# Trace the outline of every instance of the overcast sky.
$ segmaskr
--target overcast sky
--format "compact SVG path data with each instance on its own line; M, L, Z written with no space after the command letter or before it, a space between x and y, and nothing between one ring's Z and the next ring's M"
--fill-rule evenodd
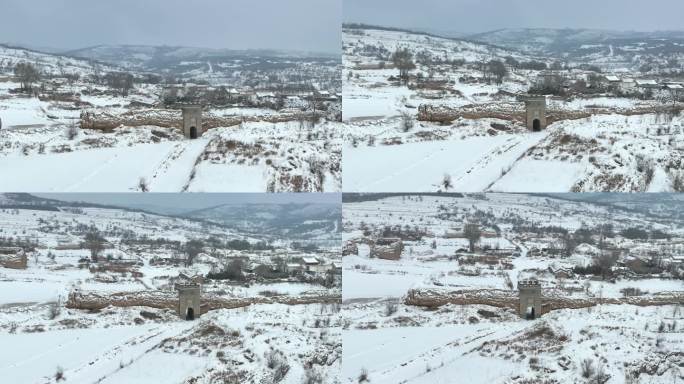
M336 53L340 52L342 9L341 0L1 0L0 11L0 41L7 43L20 43L36 47L48 47L72 49L104 44L167 45L238 49L265 48Z
M202 193L196 194L188 193L70 193L40 193L35 196L65 201L85 202L126 207L154 206L175 209L181 207L187 211L225 204L246 204L253 203L272 204L307 203L341 204L341 194L337 193L281 193L277 194L255 193Z
M470 33L484 32L504 28L584 28L618 30L650 31L657 30L684 30L682 19L684 12L684 1L680 0L419 0L344 0L344 22L361 22L376 25Z

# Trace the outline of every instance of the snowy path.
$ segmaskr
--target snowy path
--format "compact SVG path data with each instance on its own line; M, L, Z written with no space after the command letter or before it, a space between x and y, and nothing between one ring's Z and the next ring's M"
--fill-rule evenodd
M0 351L0 376L13 378L18 382L26 383L45 382L44 378L53 376L57 368L57 364L63 368L65 377L72 382L94 382L108 373L116 372L122 363L137 360L164 339L178 334L190 327L192 323L178 322L171 326L148 325L136 327L117 327L74 330L66 330L32 333L4 334L0 335L0 343L4 345L13 345L13 348Z
M149 182L150 191L181 191L188 183L192 172L195 166L197 158L201 155L210 140L202 137L188 142L182 142L177 144L168 155L156 168L153 175L147 178Z
M491 137L472 137L460 140L422 142L391 146L345 148L343 158L343 187L346 192L418 192L437 191L445 175L450 175L455 189L465 192L481 191L485 190L502 176L503 171L507 170L531 147L537 144L547 136L549 131L537 133L529 133L522 135L502 135Z
M401 327L372 330L351 330L343 332L343 375L345 382L354 383L362 369L367 369L372 383L450 383L459 371L459 378L467 382L475 378L484 384L501 377L508 368L512 371L515 367L502 366L500 371L492 372L488 375L468 368L470 361L462 356L485 341L500 339L532 324L527 322L511 323L503 327L499 324L453 325L438 327Z
M140 178L146 179L152 192L180 192L187 183L197 158L205 148L209 139L198 139L193 141L171 142L81 150L70 152L26 156L19 154L0 156L0 174L4 176L0 182L0 192L129 192L137 189ZM10 185L2 180L12 180ZM47 191L44 186L51 186Z

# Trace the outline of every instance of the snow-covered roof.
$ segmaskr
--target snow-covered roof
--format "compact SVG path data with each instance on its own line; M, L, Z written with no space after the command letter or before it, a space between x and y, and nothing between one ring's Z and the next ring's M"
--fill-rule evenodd
M637 85L657 85L657 81L652 79L637 79L636 81Z
M620 81L619 77L614 75L607 75L605 76L606 80L607 80L611 82L615 82Z
M302 259L305 264L317 264L320 262L314 257L303 257Z

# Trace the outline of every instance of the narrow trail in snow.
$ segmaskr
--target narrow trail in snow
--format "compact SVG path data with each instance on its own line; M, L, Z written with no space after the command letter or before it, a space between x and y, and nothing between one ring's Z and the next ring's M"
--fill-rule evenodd
M118 159L118 153L114 153L112 157L109 158L103 163L83 178L77 182L64 189L64 192L70 192L78 188L101 173L101 172L107 168L114 162Z
M132 358L126 363L122 362L119 367L100 377L94 384L101 383L117 373L127 368L140 360L159 347L164 340L172 336L176 336L192 327L187 325L178 329L174 328L168 328L160 330L155 329L153 334L146 334L137 336L130 339L123 343L125 345L134 346L144 344L150 345L141 353ZM110 360L117 357L122 351L121 346L117 346L101 355L94 362L105 359ZM88 366L84 366L77 370L76 371L93 366L90 363Z
M520 160L524 158L526 154L530 149L538 144L543 140L547 138L550 134L550 130L548 126L543 135L539 135L539 139L530 144L529 142L527 146L515 160L507 166L506 171L507 172L503 172L490 183L489 183L483 191L486 192L491 192L491 188L507 174Z
M523 143L518 136L510 139L503 145L494 147L491 151L487 152L481 157L477 158L471 165L465 173L463 173L454 180L455 185L469 175L473 174L473 171L486 168L489 164L493 163L496 158L502 154L509 152Z
M394 379L397 377L401 377L405 378L405 382L411 382L422 377L429 375L442 368L459 363L460 359L469 353L475 348L485 342L500 339L511 335L529 326L529 323L518 323L510 324L506 327L500 327L498 323L494 323L473 331L468 336L449 339L430 347L393 366L378 372L373 372L372 376L381 382L387 379ZM406 371L408 375L397 375L397 371ZM426 365L432 368L429 371L424 368ZM415 375L416 370L421 372ZM379 348L381 353L382 346ZM412 375L408 372L414 372ZM420 366L416 369L416 365Z
M154 167L155 170L151 178L154 180L163 175L163 173L170 168L175 160L179 158L182 153L186 150L186 146L182 142L174 145L167 155Z
M176 144L169 152L168 155L155 166L153 174L147 179L149 191L157 192L180 192L186 190L192 178L198 157L203 153L211 139L203 138L199 138L192 140L186 140Z

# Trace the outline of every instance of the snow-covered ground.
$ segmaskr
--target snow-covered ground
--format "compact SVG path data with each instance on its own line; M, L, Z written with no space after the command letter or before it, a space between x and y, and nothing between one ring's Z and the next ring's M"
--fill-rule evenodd
M676 255L684 236L684 226L678 218L678 196L665 195L642 201L639 210L622 209L629 201L616 196L609 202L594 203L591 199L568 199L569 195L536 195L489 193L460 196L410 195L398 196L348 195L343 209L345 249L353 249L343 260L343 382L400 383L581 383L599 377L606 383L668 383L681 378L682 312L678 305L650 306L602 305L581 309L557 309L544 314L533 321L521 319L515 309L517 301L504 308L492 303L424 307L407 304L409 290L451 292L457 301L462 291L514 293L518 280L536 278L541 282L547 301L559 296L568 299L620 299L631 289L643 295L676 294L684 297L683 270L656 268L660 273L625 273L634 260L653 260L653 254ZM582 274L574 267L586 267L599 257L600 237L596 229L609 224L613 234L604 239L604 247L621 250L611 279ZM399 260L386 260L373 257L373 243L381 237L405 237ZM671 237L667 240L629 238L622 235L629 227L664 231ZM482 234L473 253L468 250L469 242L462 233L465 223L478 222ZM589 236L575 242L566 254L554 253L566 230L574 238L588 230ZM583 365L592 365L587 379L583 377ZM570 275L554 275L555 270L563 270Z
M311 191L332 192L341 191L341 123L325 123L313 129L301 130L298 123L246 123L238 126L212 129L196 140L186 140L173 130L154 127L119 128L113 133L103 133L91 130L82 130L74 140L67 140L64 127L27 127L0 131L0 139L5 143L0 152L0 172L3 176L0 191L27 192L124 192L141 190L141 179L150 192L178 192L182 191L203 192L262 192Z
M238 86L242 95L239 104L234 98L220 104L204 102L203 120L206 131L198 140L186 140L181 133L182 117L177 107L164 98L168 85L140 80L150 74L119 55L134 54L133 62L150 60L154 47L100 47L83 51L82 55L105 55L109 64L0 46L0 153L0 192L125 192L146 190L155 192L341 192L341 154L343 126L337 121L341 103L335 97L316 102L320 120L315 124L309 122L310 104L303 91L279 108L270 103L253 100L256 94L251 86L260 86L265 73L251 68L251 62L238 60L216 74L211 68L225 63L202 63L200 68L187 67L183 82L193 89L193 80L208 82L209 87L234 92ZM330 61L292 62L275 71L279 80L286 81L292 76L310 76L309 81L331 95L339 93L333 88L341 86L337 62L330 57ZM24 92L12 70L16 64L27 62L34 65L42 78L33 83L33 92ZM124 93L109 87L104 79L108 74L124 70L116 64L124 64L136 78L133 88ZM179 54L192 54L179 48Z
M0 268L0 344L13 347L0 351L0 375L9 383L44 383L69 382L131 383L172 382L214 383L218 382L239 383L276 382L298 384L308 379L321 383L338 383L342 356L340 306L334 299L307 304L254 304L237 308L207 311L194 321L181 320L175 308L133 305L119 307L110 305L100 309L80 309L69 300L76 291L106 297L111 294L139 295L144 292L175 297L174 283L184 281L182 276L206 276L210 271L218 272L238 259L247 267L270 266L265 270L272 271L276 262L295 263L305 257L314 256L327 265L339 260L339 240L331 247L308 253L295 249L291 240L263 235L251 235L229 227L204 221L122 209L70 204L38 199L29 204L27 199L8 194L0 197L0 247L21 246L27 254L27 269ZM320 281L306 275L256 279L254 274L243 271L244 281L203 279L202 295L247 301L276 296L282 299L302 297L340 297L339 278L334 286L322 286ZM89 261L93 255L85 244L86 233L100 233L105 242L96 262ZM185 259L185 246L191 239L206 243L190 266L173 258ZM274 245L269 251L230 249L227 242L236 240ZM264 208L253 207L253 215L266 215Z
M343 152L343 188L345 192L433 192L437 191L566 192L612 191L617 192L669 192L682 190L684 134L681 112L665 113L674 104L664 98L640 99L604 93L572 93L564 97L547 95L546 114L550 123L542 132L529 132L523 123L525 111L522 99L546 72L507 65L507 73L499 84L486 78L482 64L490 60L551 63L553 58L530 56L517 51L477 42L431 36L425 34L367 28L345 28L343 32L343 41L345 74L343 80L343 119L347 124L347 137ZM408 49L416 65L408 85L399 82L390 56L398 49ZM569 71L562 76L577 76ZM681 102L674 105L681 109Z

